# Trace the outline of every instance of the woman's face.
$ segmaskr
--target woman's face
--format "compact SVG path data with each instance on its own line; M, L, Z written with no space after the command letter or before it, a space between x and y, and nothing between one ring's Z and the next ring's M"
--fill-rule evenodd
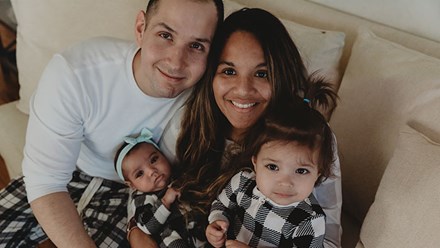
M228 39L222 52L213 82L213 91L216 102L219 108L228 120L233 128L229 138L236 141L239 139L241 134L254 124L261 115L267 106L272 94L271 89L271 85L268 79L268 71L262 48L258 40L250 32L236 31Z

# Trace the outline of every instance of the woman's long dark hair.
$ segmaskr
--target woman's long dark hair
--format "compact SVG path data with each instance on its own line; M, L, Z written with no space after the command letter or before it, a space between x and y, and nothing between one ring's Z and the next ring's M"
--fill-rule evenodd
M263 50L268 69L268 79L272 87L272 96L267 108L270 109L283 103L296 96L304 97L309 90L309 77L298 50L286 29L278 18L267 11L260 9L243 9L233 13L227 17L215 36L208 59L207 70L200 82L196 85L192 94L188 100L182 122L181 132L177 142L177 156L180 165L181 175L174 184L181 189L180 201L190 206L192 218L206 219L206 215L209 211L211 203L231 173L239 170L239 165L232 163L222 167L220 163L225 146L225 137L231 131L231 126L216 104L214 97L212 84L223 49L229 38L234 32L241 31L250 33L258 40ZM242 145L246 144L242 141L235 141Z

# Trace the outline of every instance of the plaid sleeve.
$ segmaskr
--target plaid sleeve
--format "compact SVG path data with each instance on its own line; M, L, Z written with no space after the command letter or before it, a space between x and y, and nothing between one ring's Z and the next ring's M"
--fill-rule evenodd
M165 228L165 230L160 234L161 236L162 242L160 245L160 247L164 247L162 246L173 248L183 248L190 247L181 236L178 231L170 229L171 228Z
M156 194L143 194L141 195L137 195L133 197L134 203L136 207L134 216L138 227L144 232L148 234L157 234L161 232L167 219L171 212L163 205L161 201Z
M325 232L325 215L317 215L312 217L307 221L302 222L293 233L293 242L296 247L322 248L324 240Z
M211 211L208 219L210 224L211 223L217 220L223 220L229 222L228 219L229 217L226 210L231 210L237 207L239 192L243 189L243 185L245 185L247 181L251 180L251 174L245 171L241 171L232 177L232 178L216 199L211 206Z

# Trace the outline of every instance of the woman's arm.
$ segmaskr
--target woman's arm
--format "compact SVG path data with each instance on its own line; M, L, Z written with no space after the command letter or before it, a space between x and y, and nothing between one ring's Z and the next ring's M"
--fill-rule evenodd
M133 228L135 229L131 229L131 231L127 233L127 238L132 248L143 248L147 247L152 248L157 248L159 247L153 238L149 235L145 233L138 228Z

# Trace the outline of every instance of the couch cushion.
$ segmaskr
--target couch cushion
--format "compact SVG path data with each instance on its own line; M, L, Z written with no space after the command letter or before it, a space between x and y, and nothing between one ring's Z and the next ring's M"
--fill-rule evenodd
M390 163L386 169L377 192L375 200L368 212L361 230L361 243L366 248L438 247L440 243L440 237L437 233L440 229L440 194L438 190L440 186L440 139L440 97L437 106L430 108L431 117L426 118L437 122L431 122L429 129L436 132L436 140L431 139L426 133L420 132L409 126L405 126L400 133L399 141ZM419 123L416 119L411 123ZM432 124L437 125L434 129Z
M4 160L10 177L12 178L21 175L21 164L23 157L23 150L25 139L25 133L27 125L28 120L28 116L20 111L16 107L18 101L14 101L0 106L0 142L0 154Z
M432 96L434 90L440 88L440 60L403 47L395 43L382 39L363 29L359 35L353 47L351 56L339 90L340 103L334 114L330 123L338 139L341 160L344 210L355 218L361 223L368 209L372 202L383 173L392 155L397 141L399 129L407 120L410 113L416 106Z
M440 42L440 30L435 23L440 23L440 17L439 13L440 7L440 1L436 0L426 0L418 1L406 0L402 1L388 0L371 0L367 1L361 0L309 0L321 4L374 21L419 35L420 36L435 40Z

